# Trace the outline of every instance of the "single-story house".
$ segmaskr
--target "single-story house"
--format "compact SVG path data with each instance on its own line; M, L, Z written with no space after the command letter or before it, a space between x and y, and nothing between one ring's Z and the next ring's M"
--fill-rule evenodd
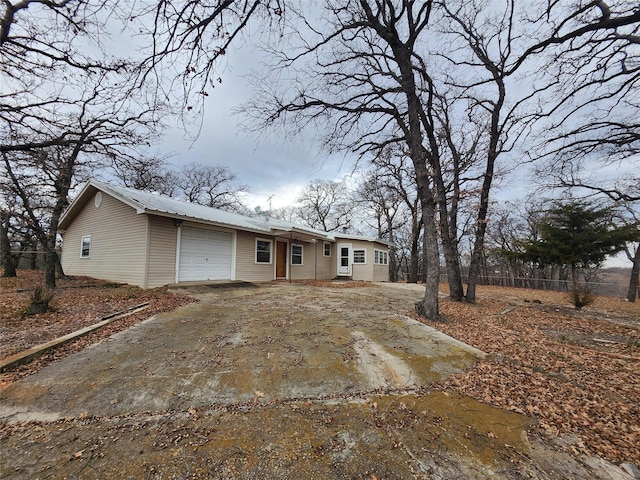
M215 280L266 281L277 279L329 279L340 278L367 281L389 281L389 243L380 239L318 230L262 215L251 217L232 213L151 193L90 180L63 214L58 225L63 239L61 262L66 274L87 276L149 288L182 282Z

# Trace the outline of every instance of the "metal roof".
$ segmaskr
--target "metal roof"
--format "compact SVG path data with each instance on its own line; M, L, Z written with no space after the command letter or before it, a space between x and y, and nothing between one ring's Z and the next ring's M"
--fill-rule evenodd
M262 215L255 217L250 217L180 200L149 192L114 185L92 179L85 184L80 193L63 214L59 222L60 230L64 231L87 201L98 191L103 191L135 209L138 214L151 214L202 223L279 236L295 237L300 240L321 239L332 241L339 239L361 240L391 245L389 242L371 237L320 231L309 227Z

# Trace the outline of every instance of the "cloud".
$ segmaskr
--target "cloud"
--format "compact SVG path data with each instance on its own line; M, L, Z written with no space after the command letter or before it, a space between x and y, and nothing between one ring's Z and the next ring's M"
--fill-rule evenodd
M246 133L240 126L244 119L241 113L232 113L253 95L247 79L252 67L258 63L258 55L247 47L235 52L221 74L222 82L208 92L204 114L199 125L190 125L186 130L177 123L165 134L163 142L155 147L163 152L172 154L171 163L177 166L192 162L226 166L237 175L240 183L247 185L250 193L246 198L248 207L268 208L267 197L274 195L271 201L274 209L292 205L300 192L313 179L340 180L351 171L353 161L340 155L324 156L311 140L303 137L287 138L284 131L259 134ZM199 128L200 132L195 140L189 138L197 134Z

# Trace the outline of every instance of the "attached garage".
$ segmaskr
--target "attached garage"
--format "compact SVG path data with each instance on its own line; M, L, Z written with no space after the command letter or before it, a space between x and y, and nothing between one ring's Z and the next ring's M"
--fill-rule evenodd
M178 270L178 282L205 280L227 280L232 279L233 234L229 232L189 227L180 227Z

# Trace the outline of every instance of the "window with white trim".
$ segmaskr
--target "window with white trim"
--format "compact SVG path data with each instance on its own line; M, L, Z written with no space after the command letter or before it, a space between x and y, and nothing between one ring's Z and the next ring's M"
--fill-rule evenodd
M326 257L330 257L331 255L331 243L327 242L324 242L323 249L323 255Z
M255 263L270 264L271 262L272 241L263 239L256 239L256 246Z
M291 248L291 264L294 265L303 265L303 246L301 245L292 245Z
M356 264L366 264L366 251L363 249L354 249L353 252L353 263Z
M81 258L88 258L90 257L91 249L91 235L83 235L81 241Z
M388 252L386 251L378 250L374 250L374 264L379 265L388 265Z

